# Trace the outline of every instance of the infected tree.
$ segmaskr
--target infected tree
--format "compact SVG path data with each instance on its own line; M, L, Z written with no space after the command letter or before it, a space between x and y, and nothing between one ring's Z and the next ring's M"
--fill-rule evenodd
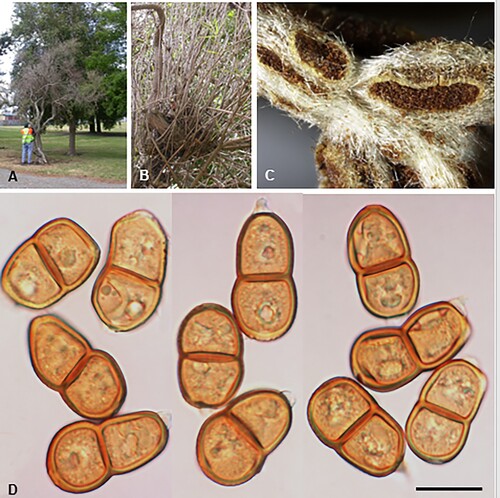
M35 64L25 65L18 75L14 89L15 100L21 113L29 117L36 132L35 139L35 154L38 162L44 164L48 162L42 146L42 136L48 125L57 123L66 122L73 128L73 132L70 136L69 154L73 156L76 152L74 137L76 133L76 121L78 113L84 111L85 107L90 108L101 96L93 86L84 82L91 76L82 71L77 62L78 44L74 41L68 41L61 44L44 52ZM99 76L93 75L92 79L99 81Z

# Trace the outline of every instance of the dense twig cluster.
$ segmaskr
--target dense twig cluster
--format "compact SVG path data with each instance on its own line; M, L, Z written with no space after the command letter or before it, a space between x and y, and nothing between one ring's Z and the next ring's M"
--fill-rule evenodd
M132 61L133 162L132 187L237 188L250 187L251 141L251 61L250 4L199 3L137 4L133 6L132 31L133 52ZM141 170L148 170L141 178Z

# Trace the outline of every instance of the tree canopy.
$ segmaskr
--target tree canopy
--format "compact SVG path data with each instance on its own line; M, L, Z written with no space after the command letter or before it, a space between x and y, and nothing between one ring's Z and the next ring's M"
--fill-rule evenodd
M1 56L5 55L9 48L11 43L11 38L8 32L4 33L0 33L0 56Z

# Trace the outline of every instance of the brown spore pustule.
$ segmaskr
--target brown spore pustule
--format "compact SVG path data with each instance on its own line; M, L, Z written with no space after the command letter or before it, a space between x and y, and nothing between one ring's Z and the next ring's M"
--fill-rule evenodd
M414 88L410 86L402 85L393 81L385 81L374 83L370 88L370 93L374 96L389 103L398 108L407 111L416 111L423 110L436 112L445 111L452 111L472 104L477 101L479 94L479 88L475 85L464 83L456 83L449 85L437 85L425 88Z
M345 75L348 64L348 60L346 55L342 49L333 41L322 42L315 39L300 30L295 35L295 44L299 55L303 62L317 70L321 75L330 80L341 80Z

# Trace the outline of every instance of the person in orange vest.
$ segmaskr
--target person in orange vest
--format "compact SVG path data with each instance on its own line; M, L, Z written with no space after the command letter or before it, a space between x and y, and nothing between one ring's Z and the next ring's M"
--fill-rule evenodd
M31 164L33 148L34 147L35 135L34 131L30 123L26 123L21 130L22 138L22 164L26 163Z

